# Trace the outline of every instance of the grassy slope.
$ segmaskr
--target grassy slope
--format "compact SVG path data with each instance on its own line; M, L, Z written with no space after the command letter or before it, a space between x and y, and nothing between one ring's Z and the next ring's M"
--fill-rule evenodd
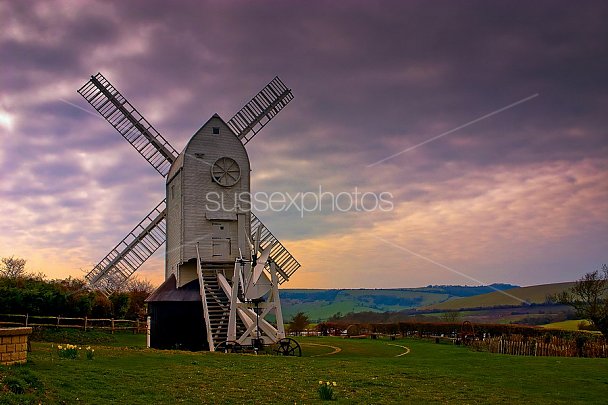
M579 323L583 322L589 326L589 322L585 320L565 320L567 321L555 322L543 325L542 326L543 328L552 329L575 331L579 330L578 325L580 324Z
M488 307L504 305L520 305L521 301L497 291L495 292L469 297L456 299L436 304L430 305L421 309L440 309L453 310L465 308ZM520 287L504 291L508 294L531 303L544 303L547 295L557 293L573 286L573 282L568 283L558 283L525 287Z
M602 403L605 399L608 364L606 359L592 359L512 356L475 352L462 347L409 339L396 341L348 340L337 338L300 338L306 357L298 358L163 351L97 346L95 360L58 360L49 343L34 343L30 362L26 367L44 383L46 389L42 403L73 403L94 404L127 403L132 404L219 403L319 403L316 392L319 380L337 381L338 402L351 403L498 403ZM335 355L318 357L310 356L328 353L334 349L319 345L339 346L343 351ZM412 350L403 357L394 357L404 350L388 344L404 345ZM10 394L0 392L0 403L11 398Z
M291 319L297 312L304 312L313 320L324 320L339 312L346 314L352 312L358 312L369 311L376 312L399 311L406 309L413 308L419 305L429 305L436 302L443 302L451 297L445 293L402 290L343 290L332 300L320 300L312 302L295 302L282 299L283 307L283 312L285 319ZM402 305L395 304L391 305L379 304L375 303L366 297L373 296L394 297L398 299L410 300L419 299L420 304Z
M284 289L281 294L284 318L290 320L297 312L304 312L314 321L324 320L338 313L346 314L352 312L362 312L366 311L377 312L401 311L422 306L427 306L456 298L482 293L478 290L487 287L453 288L453 286L437 286L433 287L427 287L400 289L356 289L324 290L308 289L310 290Z

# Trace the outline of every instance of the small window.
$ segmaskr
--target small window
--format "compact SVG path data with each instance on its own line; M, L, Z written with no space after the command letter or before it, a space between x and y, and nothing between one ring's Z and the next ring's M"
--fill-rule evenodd
M171 185L171 198L174 199L175 197L175 185Z
M215 136L216 135L220 134L220 128L218 127L214 127L212 128L212 132Z

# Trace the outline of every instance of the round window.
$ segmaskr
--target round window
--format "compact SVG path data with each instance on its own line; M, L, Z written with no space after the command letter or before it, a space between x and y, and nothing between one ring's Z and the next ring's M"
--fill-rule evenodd
M227 157L221 157L215 161L211 168L211 174L214 181L220 185L225 187L229 187L235 185L239 180L241 175L240 168L238 164L234 159Z

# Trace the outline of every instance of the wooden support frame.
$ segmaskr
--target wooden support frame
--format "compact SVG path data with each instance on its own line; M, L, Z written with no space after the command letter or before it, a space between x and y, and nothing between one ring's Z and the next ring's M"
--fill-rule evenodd
M253 301L241 301L237 295L243 281L239 275L241 266L245 266L245 272L251 274L251 263L237 260L235 263L235 275L232 286L223 275L218 274L218 282L230 300L230 311L228 333L227 340L236 342L242 345L248 345L252 344L253 339L261 338L267 344L271 344L275 343L281 339L285 338L285 333L279 291L279 285L275 262L270 261L269 266L272 283L272 287L267 299L265 302L261 302L256 305ZM238 337L236 328L237 315L247 329ZM277 324L276 327L264 318L272 312L276 313L275 314ZM258 316L255 311L256 307L263 310Z

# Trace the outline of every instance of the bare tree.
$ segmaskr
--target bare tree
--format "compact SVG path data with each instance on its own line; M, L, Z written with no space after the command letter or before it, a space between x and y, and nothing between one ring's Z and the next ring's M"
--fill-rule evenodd
M10 278L14 278L21 277L25 275L25 266L27 261L26 259L18 258L12 256L0 259L0 275L4 277Z
M152 293L156 288L152 282L148 280L143 278L133 277L128 282L126 288L127 292L138 292L145 293L148 295Z
M586 274L570 289L561 293L554 297L556 301L574 307L577 313L580 318L589 320L605 337L608 337L608 267L605 263L600 270L596 270Z
M132 319L144 319L147 313L145 301L155 289L155 286L149 280L141 278L134 277L126 284L124 292L129 295L129 302L127 316Z

